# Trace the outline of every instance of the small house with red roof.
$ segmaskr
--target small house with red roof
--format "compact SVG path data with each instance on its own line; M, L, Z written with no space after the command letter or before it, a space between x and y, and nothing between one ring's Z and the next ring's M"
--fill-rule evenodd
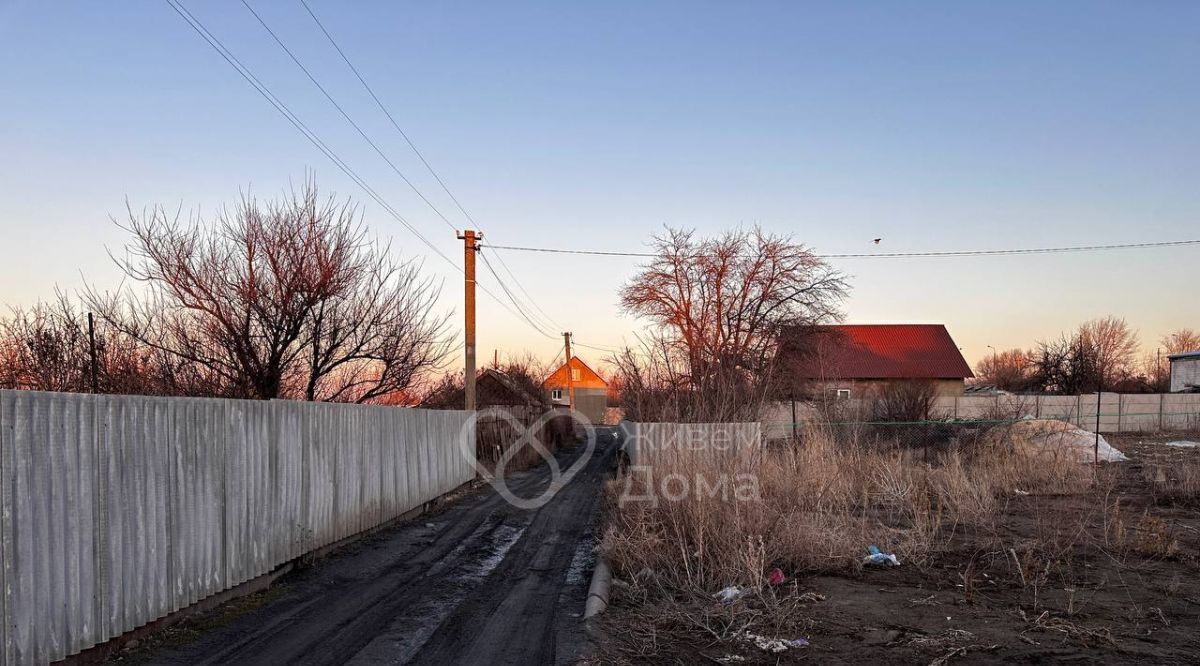
M574 409L595 424L604 424L608 400L608 383L577 356L572 356L569 362L563 364L547 377L542 386L549 394L551 401L558 406L569 406L570 389L573 385L575 402Z
M963 395L966 380L974 376L956 344L943 324L860 324L823 326L807 330L799 344L784 343L780 349L780 366L785 374L805 385L809 394L840 398L866 398L893 384L917 381L933 383L939 396Z

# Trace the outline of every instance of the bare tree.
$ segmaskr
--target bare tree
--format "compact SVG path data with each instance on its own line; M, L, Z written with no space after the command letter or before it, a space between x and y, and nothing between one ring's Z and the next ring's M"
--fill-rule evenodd
M1095 358L1079 335L1062 335L1059 339L1039 342L1035 350L1029 353L1033 366L1032 384L1037 390L1053 394L1070 395L1094 391L1101 386Z
M834 320L847 289L844 277L805 247L788 237L772 235L757 228L728 232L716 238L700 239L691 231L671 229L653 241L656 256L620 290L621 303L626 312L646 319L653 325L637 350L628 349L614 360L624 390L622 404L630 417L699 420L748 417L771 392L772 368L783 330Z
M321 300L311 311L305 329L308 346L305 362L304 400L365 402L408 389L416 383L422 373L435 369L445 359L449 351L445 333L445 319L427 314L439 294L431 282L420 277L418 264L392 265L385 251L365 258L357 285L342 296Z
M1137 333L1129 327L1123 318L1108 316L1087 321L1080 326L1077 335L1081 344L1092 356L1099 383L1102 388L1114 387L1133 373L1137 358L1138 346Z
M1130 390L1144 383L1135 375L1138 345L1136 334L1122 319L1110 316L1091 320L1081 324L1073 334L1061 336L1059 340L1039 343L1037 349L1029 354L1033 363L1033 386L1049 393L1070 394L1103 390Z
M264 399L283 397L365 402L408 388L421 373L437 367L448 353L444 318L432 314L440 290L420 276L417 264L393 262L388 247L369 238L352 203L319 198L315 184L307 181L300 192L290 191L281 200L265 203L243 196L233 210L222 209L212 226L196 218L185 222L158 206L139 215L130 211L125 229L134 237L117 263L129 278L145 287L141 292L101 293L89 287L85 300L109 326L154 350L218 380L230 396Z
M1162 336L1160 341L1164 354L1176 354L1200 350L1200 334L1194 330L1189 328L1181 328Z
M986 356L977 363L976 373L979 383L995 385L1000 390L1012 391L1026 391L1030 386L1034 364L1030 359L1031 353L1020 349L1014 348Z

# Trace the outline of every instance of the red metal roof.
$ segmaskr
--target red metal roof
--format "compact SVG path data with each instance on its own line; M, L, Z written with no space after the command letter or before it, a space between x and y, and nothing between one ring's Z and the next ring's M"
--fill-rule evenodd
M798 360L793 367L800 376L810 379L948 379L969 378L975 376L943 324L868 324L864 325L840 325L823 327L830 335L820 335L813 352Z
M572 370L578 370L576 378L571 382L576 389L583 388L607 388L607 382L577 356L572 356L569 365ZM564 363L543 381L543 387L549 389L561 388L565 390L568 386L567 371L568 364Z

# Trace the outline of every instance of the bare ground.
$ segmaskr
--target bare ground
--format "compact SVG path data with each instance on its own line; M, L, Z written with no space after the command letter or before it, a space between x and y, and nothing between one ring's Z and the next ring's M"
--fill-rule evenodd
M929 561L841 576L802 577L724 605L709 597L712 591L644 591L616 585L614 604L599 623L597 663L1015 663L1147 663L1190 664L1200 662L1200 561L1200 506L1154 495L1149 478L1177 473L1187 462L1200 463L1200 450L1163 446L1171 437L1120 436L1108 438L1132 460L1105 466L1106 480L1097 492L1070 496L1011 496L995 524L985 531L959 532ZM766 638L806 638L809 647L770 653L737 634L745 627Z
M340 664L411 663L434 664L548 664L577 662L586 644L581 617L593 559L594 531L599 485L611 466L611 452L603 436L595 454L547 505L526 511L512 506L485 484L438 512L376 534L284 579L274 588L188 620L117 656L116 661L164 664ZM547 465L511 476L509 486L519 496L532 498L552 482ZM556 457L563 470L582 455L583 445L560 451Z

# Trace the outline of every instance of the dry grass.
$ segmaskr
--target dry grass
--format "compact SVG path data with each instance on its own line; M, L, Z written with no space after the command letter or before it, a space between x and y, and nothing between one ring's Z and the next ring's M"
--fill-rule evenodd
M804 433L803 444L779 447L751 456L681 454L655 466L652 478L637 474L611 482L607 490L610 518L604 541L605 551L621 576L636 584L667 589L713 590L729 584L763 587L765 574L773 565L794 573L836 573L856 570L868 544L875 544L906 562L923 563L963 527L987 525L1013 493L1060 494L1080 492L1092 487L1092 467L1049 454L1033 455L997 431L969 453L948 452L933 463L918 461L896 448L862 445L855 441L837 441L819 427Z
M1145 475L1157 503L1190 506L1200 504L1200 460L1193 458L1169 465L1153 465L1145 467Z

